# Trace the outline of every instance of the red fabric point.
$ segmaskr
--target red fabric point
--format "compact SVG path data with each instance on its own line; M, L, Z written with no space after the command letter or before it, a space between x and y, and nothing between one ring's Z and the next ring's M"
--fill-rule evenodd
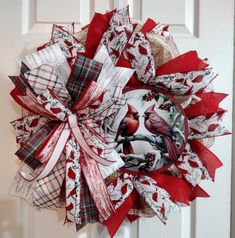
M133 207L137 192L134 190L124 202L116 211L116 213L115 213L108 218L104 223L105 224L107 228L111 238L114 236L117 231L127 215L130 209Z
M22 103L22 101L17 97L22 95L21 94L20 91L16 88L14 88L10 93L10 94L14 101L18 104L23 108L29 111L34 113L34 111L32 111L29 107L28 108L26 104Z
M70 210L69 211L73 209L73 204L71 202L66 208L66 210Z
M76 176L74 172L71 168L71 166L68 171L68 177L72 179L75 179Z
M128 188L128 184L125 184L121 189L121 193L124 194L126 194Z
M152 198L156 203L158 200L158 193L154 193L152 196Z
M193 140L189 141L190 146L193 152L195 152L199 157L208 171L214 182L216 168L217 169L223 165L222 163L215 154L214 154L205 146L198 141L196 140Z
M149 18L148 18L146 22L144 24L141 30L142 33L145 34L148 32L150 32L157 24L155 21Z
M189 200L191 193L191 188L187 182L184 179L172 176L165 174L157 174L150 177L152 178L157 182L157 186L158 186L164 189L170 194L171 198L171 200L176 201L189 205Z
M145 185L150 186L150 184L147 180L144 180L140 182Z
M39 121L38 118L34 118L36 119L33 119L29 125L29 127L36 127L37 126Z
M61 109L59 108L51 108L51 112L54 114L57 114L61 112Z
M90 58L93 58L98 47L101 39L104 33L105 32L106 32L109 26L109 23L115 11L115 10L105 14L95 13L95 14L88 28L87 38L85 46L86 51L84 55Z
M136 215L127 215L128 220L132 223L138 219L140 217Z
M196 51L190 51L177 57L160 66L156 71L156 75L158 76L163 75L177 73L186 73L192 71L200 70L205 69L208 65L202 59L198 58L198 55Z
M196 199L198 197L209 197L209 196L200 186L196 185L192 191L190 198L190 201L192 201Z
M198 102L185 109L185 112L188 118L190 119L200 115L203 115L211 113L215 113L215 112L223 110L219 108L219 104L226 96L227 98L227 94L221 93L210 92L208 93L198 94L196 95L202 99Z

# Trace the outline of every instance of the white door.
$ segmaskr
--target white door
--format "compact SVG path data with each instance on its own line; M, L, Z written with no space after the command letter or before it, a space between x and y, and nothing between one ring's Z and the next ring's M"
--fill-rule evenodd
M102 226L94 225L88 226L77 234L73 226L63 225L64 215L63 211L56 212L48 211L36 211L31 208L23 201L8 195L10 185L18 166L17 159L14 155L16 148L14 131L10 127L9 122L19 117L22 110L9 98L9 93L13 86L7 76L17 74L17 65L15 59L19 56L31 52L35 47L48 40L52 22L64 23L74 21L78 22L84 25L88 23L94 11L103 12L114 7L120 7L130 3L132 17L144 20L149 17L157 21L169 24L181 54L192 49L197 49L202 58L208 57L211 63L219 74L219 78L215 84L215 89L230 94L222 105L229 110L225 120L226 128L231 129L233 58L233 22L234 4L233 0L180 0L129 0L121 1L99 0L0 0L0 124L0 181L1 185L0 194L0 238L76 238L89 238L108 237L106 231ZM221 158L224 165L217 173L215 185L211 181L202 185L211 195L211 199L199 199L194 202L192 207L183 209L180 214L173 214L169 219L166 227L157 218L143 219L131 225L125 222L115 237L120 238L218 238L230 238L230 197L231 155L231 136L217 138L212 150Z

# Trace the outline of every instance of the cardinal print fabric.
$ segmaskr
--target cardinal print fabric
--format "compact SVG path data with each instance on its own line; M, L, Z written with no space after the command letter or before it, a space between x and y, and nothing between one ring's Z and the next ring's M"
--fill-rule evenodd
M217 77L207 59L200 59L196 51L190 51L183 54L179 53L167 26L157 23L150 19L143 23L135 23L130 19L128 6L104 14L96 13L90 23L78 32L74 31L74 24L60 25L53 25L51 39L39 46L36 51L22 57L19 74L15 76L9 76L16 87L10 92L12 97L24 110L24 117L11 122L16 132L16 142L20 145L16 155L19 159L20 166L11 188L11 193L24 199L33 206L39 208L57 209L61 207L65 209L65 223L75 223L77 231L89 223L98 222L106 226L111 237L113 237L123 221L127 219L132 222L141 217L156 217L166 224L169 214L191 204L195 198L209 196L200 186L200 182L206 179L214 181L216 171L223 163L209 150L207 142L217 136L229 134L228 130L223 126L223 120L226 110L220 107L220 102L228 95L214 91L212 83Z

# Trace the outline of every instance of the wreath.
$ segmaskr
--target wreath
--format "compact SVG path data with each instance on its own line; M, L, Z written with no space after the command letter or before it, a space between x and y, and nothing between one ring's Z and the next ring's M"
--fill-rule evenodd
M14 100L28 112L26 116L11 122L17 133L16 139L20 146L16 154L22 163L12 185L11 193L26 200L35 207L52 209L65 208L66 214L65 221L75 223L78 231L88 223L99 222L107 226L110 236L114 235L125 218L132 222L138 218L157 216L164 224L170 212L189 205L197 197L208 197L207 193L199 186L201 180L208 179L214 181L216 169L222 166L221 162L208 148L212 143L214 137L230 133L220 124L226 111L219 107L219 103L228 95L214 92L212 82L217 76L209 65L207 59L200 59L195 50L180 55L167 26L149 19L143 24L130 20L128 7L103 14L96 13L89 25L75 33L74 24L60 25L53 25L50 41L40 47L32 54L21 57L20 75L10 77L16 87L10 92Z

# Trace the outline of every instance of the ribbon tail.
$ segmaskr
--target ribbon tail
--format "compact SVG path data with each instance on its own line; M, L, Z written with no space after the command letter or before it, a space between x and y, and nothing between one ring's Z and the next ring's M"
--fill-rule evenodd
M149 32L155 28L157 24L155 21L150 18L148 18L144 24L141 30L142 33L145 34Z
M132 223L138 219L139 219L140 216L136 215L127 215L128 220Z
M81 151L81 155L80 162L82 170L89 188L90 192L98 210L101 220L105 220L109 217L114 213L114 209L108 194L106 186L101 176L100 171L96 162L96 161L91 158L83 151Z
M203 163L210 175L214 182L216 169L220 168L223 164L222 163L215 154L214 154L206 147L203 144L196 140L192 140L189 142L192 150L194 152L198 155L200 159Z
M66 155L66 220L69 221L79 224L81 224L81 218L80 214L81 210L80 208L81 196L81 167L79 161L80 153L80 149L78 144L74 138L70 138L66 144L66 149L65 147Z
M119 228L126 217L131 208L133 208L137 193L134 189L132 192L125 201L116 211L116 212L105 221L104 222L111 237L113 237Z
M70 135L70 129L66 128L63 124L62 126L64 127L61 132L53 150L51 154L49 152L49 157L44 164L42 169L37 173L32 173L28 171L21 171L20 174L24 179L28 181L32 181L36 179L41 179L47 176L53 169L57 163L64 149L66 143ZM48 156L44 150L42 150L42 153L45 153L45 156Z
M198 185L196 185L192 191L190 198L190 201L192 201L196 199L198 197L205 197L203 198L211 197Z
M159 172L159 174L151 176L148 177L150 177L156 181L158 187L159 187L167 191L169 194L172 201L176 201L182 203L186 205L190 205L191 186L189 185L185 179L183 179L165 174L160 174Z
M178 207L172 202L170 198L170 194L165 190L157 186L157 182L151 178L146 176L142 176L139 180L135 180L134 185L139 194L143 197L146 203L151 207L154 212L163 223L166 224L166 219L167 221L168 216L172 210L178 210Z
M221 93L210 92L206 93L198 94L197 95L201 100L198 102L185 109L185 112L188 118L191 119L197 116L202 115L213 113L220 111L221 113L221 109L219 107L220 102L223 101L226 96L227 98L227 94Z
M177 73L184 73L192 71L202 70L206 68L208 65L205 61L200 59L196 51L189 51L184 54L180 55L177 57L160 66L156 71L156 75L161 75Z

